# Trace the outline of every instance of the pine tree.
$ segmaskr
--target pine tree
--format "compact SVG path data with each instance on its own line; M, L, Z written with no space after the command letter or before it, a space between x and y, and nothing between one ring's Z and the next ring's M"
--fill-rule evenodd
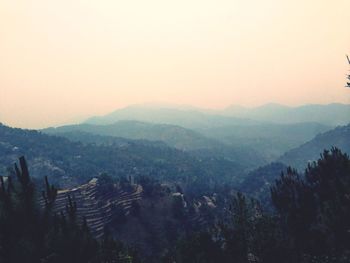
M59 216L51 211L57 194L57 189L49 184L47 177L45 179L45 191L42 193L45 205L40 207L33 182L31 180L26 162L24 157L20 157L20 169L16 163L14 167L17 180L13 182L11 173L6 179L0 175L0 262L9 263L25 262L32 263L42 262L53 263L65 262L69 263L102 262L125 262L126 259L134 263L134 258L129 255L127 249L121 245L107 246L93 238L88 228L86 219L83 220L83 225L79 225L76 221L76 214L77 208L76 204L72 198L68 195L66 215L62 212ZM100 253L116 255L106 260L100 257ZM120 244L111 239L109 243L116 244Z

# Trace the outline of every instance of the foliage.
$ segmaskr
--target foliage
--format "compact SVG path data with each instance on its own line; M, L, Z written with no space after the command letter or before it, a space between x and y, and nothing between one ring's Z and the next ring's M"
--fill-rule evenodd
M66 207L66 212L59 215L55 214L51 211L51 205L56 195L56 189L49 185L46 177L46 191L43 192L44 206L39 206L37 192L29 174L25 159L21 156L19 169L15 163L15 169L16 179L11 174L8 178L0 177L1 186L0 189L0 262L8 263L23 262L33 263L42 262L52 263L67 262L136 262L128 253L125 247L120 243L110 239L105 239L101 242L94 239L87 226L86 220L80 225L76 218L76 205L70 197Z
M276 181L276 185L271 189L272 199L281 217L282 224L287 228L290 239L299 253L304 253L318 256L335 254L340 255L350 250L350 163L348 155L342 153L338 148L332 148L331 151L324 151L319 160L309 165L305 172L305 176L303 179L295 170L289 169L286 175L282 175L280 180Z
M46 176L56 185L67 188L76 186L100 174L106 173L113 178L122 182L125 178L131 176L135 177L144 176L166 183L171 182L181 183L188 194L199 195L203 193L215 191L216 187L224 182L231 182L235 175L238 175L242 168L230 161L218 158L198 158L188 153L165 146L164 144L126 140L110 145L85 144L80 142L73 142L61 137L51 136L35 131L10 128L0 124L0 172L5 172L7 165L15 161L18 155L25 155L29 157L30 168L34 177L39 178Z
M263 213L258 202L254 200L247 200L243 194L238 193L233 199L229 211L230 219L220 223L211 232L207 232L204 240L194 235L190 241L185 241L178 246L177 251L180 255L178 262L190 262L190 258L200 258L205 254L205 262L215 262L219 258L221 262L281 262L290 263L301 262L305 263L318 262L349 262L350 257L350 163L349 156L335 147L328 151L324 151L319 160L309 165L305 172L305 176L299 175L295 169L288 168L286 173L282 173L280 177L271 189L271 198L277 212L276 216ZM219 253L215 250L219 249Z
M273 210L273 207L270 195L270 188L278 177L280 176L281 172L286 170L288 167L281 163L271 163L248 173L244 178L241 184L239 185L238 190L255 199L259 200L264 209Z

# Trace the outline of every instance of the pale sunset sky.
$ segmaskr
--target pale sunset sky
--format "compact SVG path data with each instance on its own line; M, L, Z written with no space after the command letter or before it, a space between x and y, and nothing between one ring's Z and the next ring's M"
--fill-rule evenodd
M350 90L344 87L349 68L345 55L350 53L350 0L173 0L0 0L0 122L11 126L31 128L39 128L82 120L86 117L108 113L118 108L133 104L155 102L186 104L206 108L222 108L234 104L252 107L271 102L294 106L309 103L350 103Z

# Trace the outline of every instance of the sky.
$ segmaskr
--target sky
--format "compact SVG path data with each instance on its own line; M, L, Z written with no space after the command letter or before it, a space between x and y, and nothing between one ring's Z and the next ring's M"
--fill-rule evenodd
M105 114L127 105L154 102L191 105L206 108L222 108L234 104L252 107L272 102L294 106L309 103L325 104L335 102L350 103L350 90L344 87L349 68L345 55L350 53L350 0L175 0L122 0L0 0L0 122L16 127L39 128L82 120L90 116Z

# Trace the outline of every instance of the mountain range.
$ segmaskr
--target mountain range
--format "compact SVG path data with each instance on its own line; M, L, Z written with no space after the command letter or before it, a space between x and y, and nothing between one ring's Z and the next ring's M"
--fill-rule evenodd
M335 103L323 105L319 104L310 104L294 107L285 106L280 104L271 103L255 108L247 108L239 106L231 106L222 111L225 116L231 116L239 118L246 118L261 121L265 121L277 123L292 123L315 122L331 126L344 125L348 124L350 121L350 104L345 104Z
M135 105L120 109L105 115L92 117L86 120L87 123L96 124L111 124L120 120L134 120L148 122L178 125L188 128L196 129L197 128L207 128L218 127L228 125L243 125L256 124L260 122L280 123L285 124L309 122L315 122L329 126L345 125L350 123L350 104L345 104L337 103L321 105L322 104L309 104L293 107L273 103L269 103L255 108L250 108L234 105L221 110L211 110L196 108L188 106L160 105Z
M146 176L162 182L176 182L189 192L199 192L208 190L207 186L214 187L219 183L227 182L231 183L247 169L255 166L255 159L242 153L237 155L237 159L232 161L218 157L197 156L168 146L164 143L139 140L132 140L82 133L78 134L79 141L46 134L33 130L27 130L12 128L0 124L0 174L7 174L7 167L16 161L18 156L25 155L28 161L30 171L33 177L40 178L47 175L54 184L63 187L73 187L86 181L102 173L106 173L113 177ZM84 138L89 138L84 143ZM100 139L100 143L94 143Z
M170 146L181 150L203 152L203 150L215 150L215 153L230 159L236 158L237 154L226 154L239 151L250 151L256 155L255 159L261 164L260 159L270 162L275 160L287 151L292 149L310 140L319 133L332 129L332 126L312 121L304 117L305 122L287 123L279 123L268 121L257 120L239 117L225 116L220 111L210 112L194 108L184 107L177 108L173 106L168 108L137 105L121 109L105 116L90 118L84 123L44 129L43 132L51 134L63 134L63 132L80 131L92 133L98 135L104 135L120 137L131 139L140 139L164 142ZM265 105L262 110L269 110L273 112L272 108L283 107L274 105ZM323 107L329 108L329 104ZM287 113L285 119L289 118Z

